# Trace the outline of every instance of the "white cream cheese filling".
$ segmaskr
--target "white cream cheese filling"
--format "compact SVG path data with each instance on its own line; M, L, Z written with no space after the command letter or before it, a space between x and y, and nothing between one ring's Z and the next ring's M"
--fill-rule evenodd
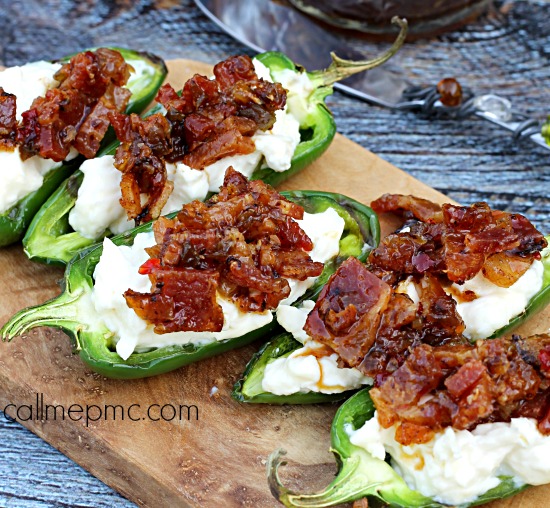
M276 122L269 131L259 131L252 136L257 149L251 154L226 157L201 170L195 170L180 162L173 164L167 164L167 178L174 183L174 190L161 213L166 214L180 209L183 205L196 199L203 200L209 192L218 192L223 182L226 170L230 166L249 178L257 168L264 163L275 171L285 171L290 168L293 155L300 141L300 122L294 114L292 104L299 104L299 97L305 103L313 88L305 83L310 79L305 76L293 82L290 78L286 78L290 97L296 97L283 110L275 112ZM69 222L72 228L83 236L92 239L99 238L108 230L112 233L117 234L131 229L135 224L127 219L126 212L120 203L120 187L121 173L113 166L114 156L106 156L101 158L85 161L81 167L84 177L75 205L69 215ZM255 58L254 65L259 77L272 81L269 69Z
M266 365L262 382L262 390L278 395L288 395L299 393L315 392L328 394L339 393L352 389L356 389L366 384L372 384L372 379L365 376L355 368L347 368L338 366L338 355L334 353L329 355L316 355L316 350L321 350L325 346L313 340L308 340L304 346L294 351L288 356L276 359Z
M94 272L94 286L91 296L91 300L97 315L113 334L117 352L123 359L127 359L134 351L142 351L152 348L191 343L202 344L238 337L262 327L273 320L273 313L269 311L262 313L244 313L233 303L218 295L218 301L222 307L224 315L224 324L221 332L179 332L164 334L155 334L152 325L138 317L136 313L127 306L123 293L128 289L148 293L152 287L148 276L138 274L138 268L149 258L144 249L154 245L154 235L150 232L136 235L133 246L115 246L111 240L105 239L103 245L103 252ZM305 219L299 223L316 247L310 254L315 261L326 262L338 252L339 240L344 229L344 221L334 210L329 208L324 213L314 214L315 220L305 213ZM317 279L312 277L304 281L289 279L291 290L291 296L285 300L286 304L299 298Z
M451 295L457 302L457 310L464 322L466 327L464 335L471 340L483 339L491 336L495 331L508 324L511 319L522 313L533 296L542 289L544 267L542 261L535 259L529 268L514 284L507 288L499 287L490 281L480 272L473 278L467 281L462 285L453 284ZM473 291L478 297L472 301L463 301L455 294L465 291Z
M537 485L550 482L550 436L541 435L534 419L516 418L507 423L500 422L479 425L472 431L454 429L450 427L439 433L428 443L404 446L395 441L396 425L386 429L381 427L376 414L360 428L354 431L350 426L346 429L352 444L364 449L377 459L384 460L386 453L391 454L392 466L411 488L442 503L456 505L471 502L500 483L499 476L512 476L519 487L524 484Z

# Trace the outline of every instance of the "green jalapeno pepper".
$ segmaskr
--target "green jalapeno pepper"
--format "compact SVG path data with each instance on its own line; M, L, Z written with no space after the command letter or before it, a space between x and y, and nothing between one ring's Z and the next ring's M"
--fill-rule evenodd
M303 169L321 156L331 143L336 133L336 126L332 115L325 103L325 98L333 93L332 83L351 75L377 66L389 59L401 46L406 35L407 27L406 22L399 20L401 32L393 46L383 55L371 61L359 62L352 62L340 59L333 54L333 63L328 69L306 73L314 86L314 90L307 99L300 120L300 130L301 140L293 155L290 168L286 171L278 172L266 167L257 168L250 179L260 179L274 187ZM73 231L68 222L68 216L77 199L78 189L82 182L82 173L76 173L71 179L63 183L36 215L23 241L26 254L32 260L53 264L65 264L81 249L94 243L100 239L88 239ZM274 52L266 52L255 57L269 69L275 82L279 73L286 70L297 73L306 72L282 53ZM105 151L102 155L113 154L117 147L113 147L111 151Z
M107 377L126 378L145 377L160 374L201 359L206 358L249 343L275 329L277 325L275 320L261 328L240 337L202 345L190 344L164 347L141 353L134 353L124 362L115 351L112 334L102 323L86 323L86 316L92 314L87 298L93 289L93 273L102 253L102 243L87 248L73 258L66 268L63 294L42 305L25 309L16 314L0 331L3 340L10 339L33 327L50 326L61 328L70 336L83 361L96 371ZM282 193L285 197L300 204L308 213L321 213L331 207L345 220L344 231L340 240L340 250L338 256L326 263L323 271L316 282L306 293L303 298L314 298L337 267L347 256L360 254L368 249L373 237L378 238L378 224L375 215L364 214L364 205L340 195L314 191L291 191ZM136 234L152 230L152 223L148 223L113 238L115 245L131 245Z
M59 163L46 174L40 188L30 193L6 211L0 215L0 246L6 246L21 239L35 215L47 199L59 186L82 162L82 157L78 157L70 161ZM167 75L167 69L163 60L156 56L149 53L114 47L113 49L120 52L127 63L133 66L138 72L135 76L131 74L127 87L133 92L127 107L127 112L141 113L152 100ZM104 147L115 134L110 128L102 143ZM66 63L74 54L59 60Z
M446 506L409 488L403 479L391 466L388 462L374 457L364 449L351 443L348 431L358 429L374 416L375 409L367 389L363 389L347 400L336 413L331 429L331 449L334 453L340 466L336 478L322 491L312 494L300 494L292 492L283 486L278 476L278 467L284 463L280 457L286 452L278 450L270 456L267 467L269 484L272 494L287 507L326 507L361 499L370 496L374 497L389 505L407 508L442 508ZM511 476L501 476L500 484L477 498L472 502L462 505L461 508L478 505L513 495L523 490L526 486L518 486Z
M235 384L232 395L237 400L243 402L281 404L299 404L318 403L344 399L348 397L351 390L333 394L326 394L318 392L299 392L289 395L278 395L264 391L262 385L265 370L267 365L279 358L284 358L289 356L295 351L304 346L289 333L283 333L276 336L262 347L251 359L247 365L241 379ZM509 323L492 334L488 339L494 338L509 334L513 330L550 303L550 247L542 252L543 271L543 282L540 291L531 298L523 312L511 319ZM546 238L550 242L550 235Z

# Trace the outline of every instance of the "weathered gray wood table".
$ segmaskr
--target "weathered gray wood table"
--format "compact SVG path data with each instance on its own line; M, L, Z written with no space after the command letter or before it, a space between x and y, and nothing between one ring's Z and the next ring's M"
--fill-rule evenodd
M542 231L550 232L550 152L530 144L517 144L506 132L497 130L481 120L424 120L411 113L399 113L371 106L337 93L330 101L340 132L423 181L463 203L486 200L493 206L525 213ZM222 32L202 15L191 0L126 1L16 1L0 0L0 65L16 65L26 61L58 57L86 47L110 44L145 49L167 58L184 57L213 63L232 54L249 51ZM409 44L397 58L416 83L433 84L443 77L453 75L480 93L494 92L508 98L523 112L540 119L550 112L550 3L542 1L518 1L510 3L497 2L497 11L476 24L433 40ZM0 412L0 507L86 506L91 507L134 506L15 422L10 424ZM383 46L372 45L374 54Z

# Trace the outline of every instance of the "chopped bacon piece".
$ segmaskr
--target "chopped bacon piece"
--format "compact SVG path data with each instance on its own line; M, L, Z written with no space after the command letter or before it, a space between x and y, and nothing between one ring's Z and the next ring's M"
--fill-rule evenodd
M457 372L447 378L444 383L450 395L455 398L460 398L466 393L471 391L475 385L479 383L480 379L487 371L487 370L484 364L478 360L472 360L458 368Z
M65 160L72 145L83 155L88 158L95 156L109 124L108 113L124 111L130 96L129 90L122 88L128 80L131 69L119 52L105 48L100 48L94 52L88 51L76 55L53 76L59 83L58 88L48 90L45 96L36 98L28 111L22 113L22 121L17 134L17 143L21 145L21 155L23 159L36 155L59 162Z
M105 93L97 102L81 125L75 138L74 143L74 147L83 155L87 158L93 158L99 149L101 142L105 135L110 123L109 118L109 113L114 113L124 111L131 97L131 91L126 88L109 85Z
M16 106L16 96L6 92L0 86L0 150L11 151L15 148L16 144L15 142L17 133Z
M192 168L201 169L214 163L220 159L236 155L246 155L255 152L255 144L251 137L245 137L236 129L231 129L214 134L197 146L194 151L185 155L183 160L185 164Z
M215 65L214 70L214 75L222 90L228 90L238 82L241 81L251 81L257 78L252 61L247 55L241 55L230 58Z
M312 261L307 252L313 248L311 241L291 216L303 218L303 208L288 201L266 184L259 182L248 182L243 175L229 168L219 194L206 203L195 201L186 205L174 219L160 218L153 226L156 245L146 250L151 257L140 269L140 273L148 274L152 283L152 293L144 294L128 291L125 295L129 306L135 309L138 315L154 324L158 333L177 331L220 331L223 325L223 314L216 301L216 292L232 301L244 312L260 312L277 307L280 301L290 295L290 286L285 277L301 280L320 275L324 267L322 263ZM206 299L204 306L199 297L202 291ZM124 135L124 121L120 126Z
M442 213L441 206L428 200L413 196L408 196L397 194L384 194L379 198L372 202L371 206L376 213L384 213L393 212L398 213L408 218L415 218L423 222L433 222L437 223L442 221Z
M541 371L546 377L550 377L550 336L546 334L547 335L534 335L528 338L524 338L517 336L513 336L514 343L520 356L528 363L541 370Z
M449 204L440 206L423 199L410 196L385 194L371 204L377 212L398 212L408 219L413 217L422 222L411 223L409 232L398 232L390 235L370 254L369 261L372 270L378 272L387 280L397 281L403 276L428 272L447 277L449 281L461 284L477 275L482 270L489 280L502 287L509 287L524 273L546 245L546 241L527 219L521 215L491 210L486 203L476 203L468 207Z
M424 425L421 425L409 422L404 422L400 424L396 430L395 437L396 441L406 446L413 444L419 444L426 443L432 440L434 436L434 430Z
M391 287L368 271L364 265L355 258L348 258L331 277L321 292L314 308L308 316L304 329L313 339L329 346L348 364L352 366L358 365L376 339L376 333L383 313L388 305L391 294Z
M170 195L173 188L173 183L167 180L165 161L163 156L170 151L171 147L169 123L163 115L158 114L152 115L144 119L135 114L129 116L117 113L111 113L109 118L121 143L116 152L114 166L122 172L121 187L122 194L121 203L126 210L129 219L136 219L137 224L148 221L159 216ZM148 195L146 203L141 204L141 193Z
M381 384L370 391L381 425L386 428L397 423L396 438L403 445L426 442L428 436L448 426L458 429L472 429L478 424L490 421L509 421L510 417L525 416L537 418L540 431L550 435L550 426L546 425L550 393L548 385L543 383L535 365L531 365L518 353L517 344L507 339L496 339L489 341L480 341L475 345L443 346L433 347L425 343L414 348L402 365L385 379Z
M151 276L153 287L162 287L160 293L145 294L127 290L124 295L129 306L134 309L140 317L155 325L154 332L160 334L181 331L203 331L214 332L221 331L223 326L223 310L216 300L216 291L219 280L219 273L215 270L199 270L191 268L167 269L152 269Z
M370 395L378 412L378 418L382 426L386 428L401 420L405 421L401 414L417 406L421 406L420 402L421 397L436 389L444 375L441 365L436 361L431 347L427 345L418 345L411 353L406 361L378 387L371 389Z
M465 328L464 324L456 309L456 304L450 295L446 294L437 278L433 275L427 273L416 286L419 291L420 303L420 308L419 315L422 319L422 337L423 341L433 344L444 344L448 339L460 337Z
M170 85L165 85L158 91L157 100L167 109L167 117L171 125L173 150L165 156L168 161L173 162L182 160L187 165L196 169L202 169L225 157L252 153L256 149L251 136L258 130L266 130L272 127L275 120L275 112L284 108L286 101L286 92L279 83L272 83L258 78L251 59L247 56L235 56L217 64L214 68L214 80L197 74L185 83L180 98Z

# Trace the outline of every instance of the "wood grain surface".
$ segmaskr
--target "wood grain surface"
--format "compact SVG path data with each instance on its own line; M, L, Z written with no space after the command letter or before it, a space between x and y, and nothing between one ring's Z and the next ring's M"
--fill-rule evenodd
M494 130L483 121L473 118L459 121L436 119L429 120L368 105L338 92L328 100L342 134L463 204L485 199L494 207L525 213L544 232L550 231L549 153L528 144L518 144L504 131ZM111 44L148 50L167 58L185 57L214 63L232 54L252 52L221 31L198 10L192 0L81 1L73 0L0 0L0 64L15 65L34 60L56 58L94 45ZM541 120L549 113L550 89L549 41L550 37L550 2L542 0L497 0L492 13L467 27L433 39L408 43L395 61L416 84L430 84L447 75L456 75L465 84L480 93L495 92L512 100L516 109ZM43 508L54 506L87 507L134 506L19 424L7 421L0 411L0 438L2 457L0 464L0 507ZM368 56L387 46L357 39L353 47ZM12 268L0 265L0 276ZM534 506L523 497L521 507ZM67 345L63 336L59 344ZM5 295L10 288L2 288Z
M144 417L139 421L104 419L92 422L64 420L30 420L23 424L138 505L155 507L184 506L277 506L269 492L265 477L265 460L270 452L281 446L289 450L288 483L307 490L328 483L336 467L328 452L330 423L336 408L332 405L273 407L262 405L242 405L230 399L230 390L256 347L251 346L150 379L129 381L110 380L89 371L71 351L69 340L61 331L50 329L37 329L0 347L0 406L34 404L38 393L47 404L68 407L72 405L120 405L128 409L134 403L144 408L157 404L197 406L199 420L152 421ZM385 192L411 193L439 201L445 200L444 196L343 137L339 135L327 153L317 162L283 186L287 189L326 189L326 182L331 182L329 189L368 202ZM1 273L0 296L0 323L24 306L40 303L58 293L59 270L32 263L25 258L18 245L0 252L0 266L11 268ZM182 59L170 63L170 81L176 86L196 71L207 73L209 68ZM529 323L529 332L548 328L550 314L545 312ZM533 495L550 493L550 488L525 494L534 501ZM387 232L390 223L382 217Z

